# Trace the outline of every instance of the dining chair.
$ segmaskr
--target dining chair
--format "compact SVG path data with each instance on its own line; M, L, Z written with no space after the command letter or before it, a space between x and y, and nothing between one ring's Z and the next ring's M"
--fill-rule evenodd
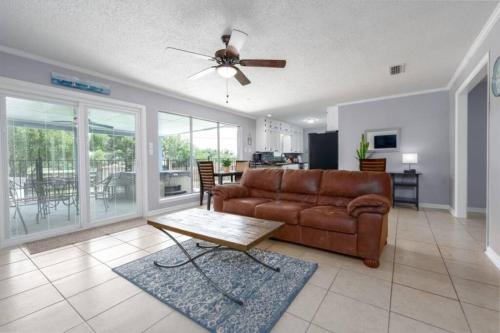
M360 171L366 171L385 172L386 170L386 158L380 158L376 159L366 159L360 160Z
M205 192L208 194L207 210L210 210L211 200L212 195L211 190L215 185L214 172L214 168L213 161L197 161L197 164L200 182L200 205L202 205Z
M246 160L237 160L235 163L235 171L240 172L245 172L250 166L250 161ZM240 181L242 176L240 175L236 175L235 177L235 181L238 182Z

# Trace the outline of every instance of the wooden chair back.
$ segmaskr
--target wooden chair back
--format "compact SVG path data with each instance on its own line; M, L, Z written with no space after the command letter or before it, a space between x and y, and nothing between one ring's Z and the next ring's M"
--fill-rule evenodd
M214 171L214 166L213 161L197 161L198 170L200 182L200 192L203 192L211 190L211 188L215 186Z
M250 161L244 160L237 160L235 163L235 171L239 172L243 172L247 169L248 169L250 165Z
M376 159L368 159L360 160L360 171L366 171L385 172L386 170L386 158L380 158Z

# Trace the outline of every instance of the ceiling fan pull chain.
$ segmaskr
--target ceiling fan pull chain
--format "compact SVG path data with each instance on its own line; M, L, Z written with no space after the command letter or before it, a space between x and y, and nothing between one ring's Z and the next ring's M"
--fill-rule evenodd
M226 79L226 104L228 104L229 100L228 84L228 79Z

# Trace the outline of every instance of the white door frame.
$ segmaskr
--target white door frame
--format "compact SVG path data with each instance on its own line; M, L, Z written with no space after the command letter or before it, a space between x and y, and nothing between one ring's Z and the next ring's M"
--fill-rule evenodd
M5 190L8 184L8 175L6 171L8 168L7 159L3 158L8 153L5 114L5 97L10 95L39 100L74 104L79 114L79 118L78 144L86 143L86 134L88 129L81 124L86 124L84 105L96 106L112 110L137 111L136 125L137 141L136 148L139 153L136 157L138 170L136 178L137 186L137 197L143 199L138 201L137 216L147 217L148 208L147 173L147 160L146 109L144 105L126 102L108 97L93 95L72 90L18 80L0 76L0 158L0 169L5 170L5 174L0 174L0 217L0 248L20 244L25 242L89 228L123 219L123 216L96 223L89 223L87 213L82 210L81 223L76 226L71 226L16 238L8 240L6 231L9 218L9 211L8 194ZM85 162L88 151L80 148L79 157L81 162ZM84 163L80 163L79 171L88 170ZM80 184L87 188L86 180L80 177ZM82 195L80 199L84 206L86 199ZM87 173L79 173L83 175Z
M454 208L452 212L455 217L463 218L467 217L468 200L467 196L468 186L467 182L468 180L468 136L468 94L486 75L488 83L488 88L490 79L489 70L489 51L480 60L469 75L460 86L455 93L455 108L454 112L455 118L454 146L455 150L454 169ZM486 170L487 183L486 196L487 194L486 207L486 222L488 234L489 182L489 134L487 133L487 165L488 170ZM487 95L487 132L489 131L490 116L489 93Z

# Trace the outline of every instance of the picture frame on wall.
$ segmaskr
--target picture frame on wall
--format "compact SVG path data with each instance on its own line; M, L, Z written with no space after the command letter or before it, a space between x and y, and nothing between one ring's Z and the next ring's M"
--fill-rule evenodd
M368 152L385 152L400 151L400 128L390 128L388 129L366 130L365 133L366 138L369 143Z
M496 60L494 64L493 69L491 80L491 86L492 92L495 97L499 97L500 95L500 55Z

